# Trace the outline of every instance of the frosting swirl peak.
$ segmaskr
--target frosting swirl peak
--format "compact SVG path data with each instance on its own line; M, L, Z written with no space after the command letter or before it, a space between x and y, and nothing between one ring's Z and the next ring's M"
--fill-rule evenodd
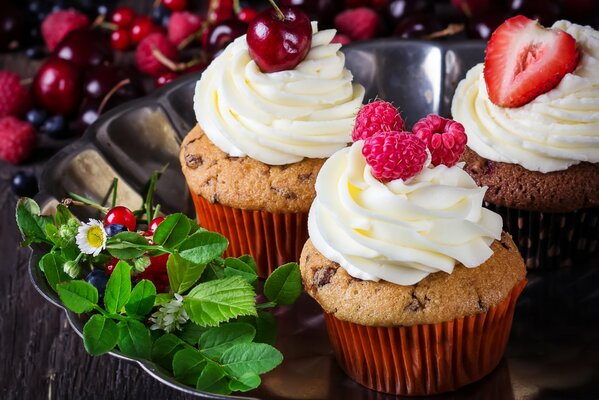
M477 267L492 255L490 244L501 236L502 221L500 216L482 207L482 203L486 188L478 187L474 181L462 168L462 163L452 167L427 165L419 174L405 182L399 179L384 184L374 177L362 154L363 141L357 141L350 147L340 150L325 162L317 178L316 187L317 195L309 214L309 233L315 247L327 258L340 264L351 276L364 280L383 280L402 285L415 284L430 274L440 271L451 273L457 261L468 267Z
M264 74L250 57L245 35L238 38L225 49L223 53L212 62L196 85L194 100L194 108L197 120L212 142L222 150L232 156L248 156L266 164L279 165L297 162L305 158L326 158L351 141L351 134L354 117L362 102L365 90L360 84L352 84L353 75L344 67L345 57L339 50L341 45L330 43L336 31L327 30L313 33L311 48L306 58L292 70Z

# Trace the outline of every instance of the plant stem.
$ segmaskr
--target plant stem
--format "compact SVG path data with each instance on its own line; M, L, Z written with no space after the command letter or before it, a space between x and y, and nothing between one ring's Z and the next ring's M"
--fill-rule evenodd
M268 302L266 303L256 304L256 309L260 309L271 308L276 307L277 304L274 302Z
M117 198L118 182L118 178L114 178L114 186L112 199L111 206L113 209L116 205Z
M274 8L278 16L278 18L280 21L284 21L285 20L285 16L274 0L269 0L269 1Z
M62 204L68 207L68 206L72 205L79 206L85 206L93 208L98 210L104 213L108 213L108 208L104 207L97 203L83 197L69 191L69 195L73 198L67 198L62 200Z

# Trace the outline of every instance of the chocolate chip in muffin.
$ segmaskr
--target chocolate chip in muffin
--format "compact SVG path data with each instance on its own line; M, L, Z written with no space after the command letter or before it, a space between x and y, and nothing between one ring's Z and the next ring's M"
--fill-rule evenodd
M321 268L316 271L314 275L314 286L319 288L329 284L336 272L336 268L331 267L327 266L328 267Z

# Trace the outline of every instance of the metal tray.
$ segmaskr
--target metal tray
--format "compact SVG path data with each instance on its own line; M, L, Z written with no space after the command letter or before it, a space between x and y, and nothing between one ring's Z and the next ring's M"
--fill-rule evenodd
M588 260L588 266L529 274L529 284L519 301L506 355L496 370L482 380L452 393L434 397L440 399L582 399L599 397L599 293L595 282L599 282L599 259ZM98 200L106 191L115 175L120 178L118 203L135 208L140 205L143 186L153 171L168 163L169 167L158 185L156 197L166 212L182 211L193 216L193 208L178 161L178 151L181 140L195 123L192 107L192 94L199 75L191 75L165 87L142 99L128 103L104 115L90 127L82 139L65 148L49 161L42 174L38 200L47 208L71 191ZM469 68L483 59L484 42L448 42L402 41L387 39L343 47L348 68L354 73L355 79L366 87L366 100L377 97L393 101L400 109L409 126L428 113L448 114L455 87ZM285 355L283 364L264 377L261 387L242 396L223 396L200 392L177 382L152 362L124 356L115 350L111 355L137 363L154 378L185 393L211 399L391 399L396 397L370 391L347 378L335 362L318 305L304 293L295 305L277 310L279 329L277 346ZM49 301L64 310L73 329L81 336L84 319L64 309L37 267L41 251L35 248L30 263L31 279L37 290Z

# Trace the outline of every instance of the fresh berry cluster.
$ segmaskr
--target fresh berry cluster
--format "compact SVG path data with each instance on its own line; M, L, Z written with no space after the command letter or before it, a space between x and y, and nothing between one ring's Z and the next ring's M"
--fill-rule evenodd
M364 140L362 152L368 164L371 168L373 176L383 182L399 179L406 180L418 174L424 166L430 153L432 166L437 166L442 164L448 167L455 165L463 152L467 139L463 126L455 121L431 114L418 121L413 127L412 132L404 131L405 127L404 122L396 108L389 102L378 100L362 107L358 113L352 135L353 141Z

